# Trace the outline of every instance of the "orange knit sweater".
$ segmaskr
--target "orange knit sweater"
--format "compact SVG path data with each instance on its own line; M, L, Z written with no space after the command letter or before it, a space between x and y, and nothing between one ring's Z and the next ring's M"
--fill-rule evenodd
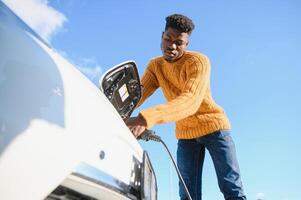
M210 63L207 57L201 53L187 51L180 59L172 63L167 62L163 57L158 57L151 60L146 69L141 81L143 88L142 96L139 105L143 103L157 88L161 88L166 99L167 99L167 103L155 106L140 112L147 124L147 128L151 128L155 124L170 122L176 122L176 138L181 139L191 139L206 135L218 130L226 130L230 129L230 123L223 109L215 103L211 95L210 86Z

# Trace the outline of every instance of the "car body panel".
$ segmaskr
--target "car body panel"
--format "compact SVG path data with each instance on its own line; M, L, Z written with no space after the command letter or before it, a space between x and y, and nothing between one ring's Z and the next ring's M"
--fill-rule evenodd
M23 199L43 199L62 183L72 185L70 180L76 180L75 187L88 181L74 176L74 173L81 163L85 163L125 184L130 185L133 178L134 166L135 162L142 163L143 150L126 126L119 114L104 94L83 75L66 59L60 55L32 31L0 1L0 113L0 199L18 200ZM125 197L119 198L121 194L115 194L116 199L128 199ZM114 199L105 194L102 199Z

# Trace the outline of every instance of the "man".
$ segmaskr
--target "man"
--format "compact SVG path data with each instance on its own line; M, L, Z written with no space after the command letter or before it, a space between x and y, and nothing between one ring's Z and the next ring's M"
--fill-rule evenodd
M151 108L141 111L137 117L132 118L126 122L133 134L137 137L145 130L150 128L156 124L171 122L176 122L176 138L178 139L177 156L177 161L179 169L181 173L193 200L202 200L202 194L201 186L202 180L202 170L205 153L205 148L208 150L213 161L218 180L219 187L226 200L245 200L246 198L243 192L238 163L236 158L235 147L229 132L230 128L230 123L223 109L215 103L211 95L210 86L210 64L208 59L205 55L196 52L186 51L189 42L189 38L194 28L194 24L188 17L178 14L174 14L166 18L166 23L165 30L162 34L161 48L163 56L155 58L150 61L144 74L141 80L143 87L142 97L139 106L158 88L161 88L168 102ZM183 186L179 184L179 192L181 200L187 199Z

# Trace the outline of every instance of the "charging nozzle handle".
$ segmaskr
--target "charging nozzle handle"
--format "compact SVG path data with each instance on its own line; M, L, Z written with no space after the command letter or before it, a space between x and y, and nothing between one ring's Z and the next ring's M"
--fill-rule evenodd
M146 129L138 138L139 139L141 139L147 141L152 140L158 142L159 142L161 141L161 137L157 135L156 135L154 131Z

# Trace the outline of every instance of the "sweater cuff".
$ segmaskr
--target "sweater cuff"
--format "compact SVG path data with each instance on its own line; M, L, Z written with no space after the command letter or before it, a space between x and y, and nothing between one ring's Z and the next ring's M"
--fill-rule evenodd
M145 111L141 111L139 114L145 119L146 123L147 130L148 129L149 129L155 125L156 123L156 121L153 113L149 112L146 111L148 110L143 110Z

